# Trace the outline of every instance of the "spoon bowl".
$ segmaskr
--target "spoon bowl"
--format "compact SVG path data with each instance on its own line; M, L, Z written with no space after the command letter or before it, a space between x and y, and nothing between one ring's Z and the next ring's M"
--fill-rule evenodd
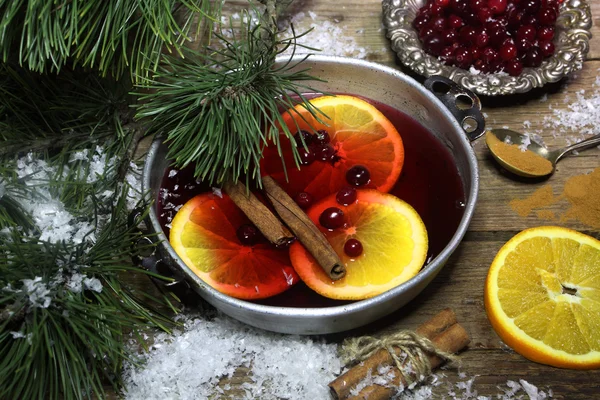
M487 132L486 137L486 143L492 155L497 162L507 170L522 177L535 178L543 177L554 173L556 167L556 163L566 155L574 151L588 148L600 145L600 134L594 136L572 145L562 148L554 150L550 150L543 146L530 140L528 136L509 129L492 129Z

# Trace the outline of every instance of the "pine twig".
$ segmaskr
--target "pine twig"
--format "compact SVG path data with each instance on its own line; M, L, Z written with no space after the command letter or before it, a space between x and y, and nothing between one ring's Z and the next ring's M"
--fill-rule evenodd
M119 163L117 178L120 182L124 179L128 171L131 162L133 158L141 140L145 136L145 131L140 125L136 123L131 123L135 126L126 128L130 133L131 137L128 145L126 150Z

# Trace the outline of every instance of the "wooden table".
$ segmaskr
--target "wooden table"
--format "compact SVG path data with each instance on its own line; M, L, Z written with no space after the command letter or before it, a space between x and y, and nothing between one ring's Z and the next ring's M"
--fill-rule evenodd
M483 287L488 269L496 253L505 242L522 229L547 224L534 216L522 218L509 207L510 199L526 197L543 185L548 184L561 191L568 177L589 172L600 165L600 149L587 150L579 156L571 156L560 162L557 172L546 181L531 183L515 179L502 171L491 158L482 138L473 144L478 160L481 184L476 212L464 240L437 278L410 304L387 318L363 329L358 333L380 333L395 329L414 328L445 307L451 307L456 311L459 321L472 336L471 346L462 355L462 372L469 378L477 375L473 387L479 395L494 396L501 393L497 386L506 387L506 381L524 379L546 392L551 388L554 398L577 399L600 397L600 371L577 371L559 369L530 362L503 344L488 322L483 303ZM498 127L505 126L523 131L523 121L531 121L530 131L541 129L544 116L550 115L549 104L556 108L566 108L565 97L575 98L575 92L586 88L588 95L600 67L600 30L595 19L591 49L583 70L563 82L524 94L499 98L482 98L483 110L487 115L488 125ZM361 46L367 49L366 59L399 68L382 25L381 0L295 0L291 13L313 11L319 20L327 20L338 25ZM555 224L579 230L600 238L598 230L573 221ZM548 146L562 146L567 143L563 137L554 138L549 130L544 130L542 136ZM449 370L445 379L451 384L466 379L459 377L458 372ZM448 394L448 386L444 384L434 390L440 397ZM592 0L592 14L600 14L600 0ZM548 101L540 101L547 95Z
M522 229L549 224L534 217L522 218L509 207L510 199L526 197L543 185L550 184L557 194L569 177L589 172L600 165L600 149L587 150L578 156L568 157L561 161L556 173L548 180L534 183L518 180L502 172L491 157L482 138L472 144L477 156L481 181L478 204L468 232L463 241L440 274L415 300L388 318L364 330L366 332L415 327L445 307L451 307L472 337L470 348L463 353L461 370L469 378L477 375L473 387L480 395L493 396L502 392L496 386L506 387L506 381L523 379L543 390L552 389L554 398L577 399L600 397L600 371L576 371L559 369L531 362L508 348L494 332L487 318L483 303L483 288L488 269L496 253L505 242ZM575 98L575 92L585 88L588 96L592 90L592 85L600 73L600 32L598 20L594 19L590 52L582 70L565 81L525 94L496 98L482 98L483 110L487 115L487 124L496 127L506 126L518 130L524 130L523 121L531 121L530 131L541 129L544 116L551 115L550 104L555 108L566 108L565 97ZM296 1L295 10L312 11L320 17L336 22L362 46L368 49L367 59L399 68L381 25L381 2L377 0L349 0L341 2L322 0ZM553 224L580 230L600 239L599 230L573 221L562 223L557 221ZM542 135L548 147L567 145L564 137L554 138L551 131L545 129ZM465 381L456 372L448 371L446 379L450 382ZM600 0L591 0L592 15L600 15ZM434 390L440 397L449 393L445 383ZM547 96L547 102L539 101Z

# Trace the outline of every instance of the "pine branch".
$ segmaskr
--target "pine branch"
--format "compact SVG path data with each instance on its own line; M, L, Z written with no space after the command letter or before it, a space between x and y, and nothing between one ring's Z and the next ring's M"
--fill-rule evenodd
M119 386L120 370L123 361L136 362L127 348L123 332L133 331L153 325L167 330L171 322L158 309L152 308L150 298L122 284L118 277L120 273L146 273L130 264L130 245L140 240L140 233L128 225L124 190L120 193L109 218L105 219L91 247L88 241L75 245L64 242L51 243L26 238L14 229L9 237L0 235L0 398L35 399L39 398L62 399L79 399L92 396L104 397L104 386L107 382L117 390Z
M31 70L44 73L61 71L67 65L96 69L103 76L111 75L119 79L125 72L133 79L143 79L156 69L162 49L170 53L180 53L183 45L198 37L200 33L212 30L212 24L220 12L220 2L213 6L210 0L133 0L129 1L113 0L74 0L58 2L54 0L0 0L0 58L5 62L15 62Z
M97 78L94 74L76 70L65 70L59 75L42 75L4 64L0 66L0 144L0 156L12 156L21 152L66 148L89 147L90 143L109 138L123 142L127 133L123 131L121 120L130 118L131 111L127 105L133 100L128 93L131 86L127 81L118 82L108 79Z
M179 168L195 164L195 176L216 186L228 179L260 182L260 160L264 146L271 145L280 146L280 129L286 137L293 138L278 110L287 109L299 102L317 117L320 113L303 97L302 92L317 92L303 82L317 79L309 75L305 69L299 69L297 63L289 62L282 66L274 68L275 57L291 46L295 48L297 36L282 40L277 39L277 32L267 29L261 24L253 27L248 24L243 27L241 36L229 39L222 34L215 34L223 44L223 48L209 48L206 53L188 53L185 60L166 56L154 77L144 88L149 89L140 95L137 117L148 123L148 134L165 132L169 146L169 156ZM300 160L297 151L294 147L294 155L297 166Z

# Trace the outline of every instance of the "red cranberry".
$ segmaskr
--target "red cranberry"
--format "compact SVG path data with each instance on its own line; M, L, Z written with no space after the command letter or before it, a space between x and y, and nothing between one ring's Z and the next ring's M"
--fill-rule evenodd
M539 0L525 0L520 3L521 9L527 13L529 14L533 14L537 12L540 7L540 3Z
M313 204L314 200L313 196L309 193L305 192L301 192L296 195L296 196L294 200L298 204L300 208L305 209L307 209Z
M443 49L439 57L446 65L453 65L454 63L454 48L450 46L448 46Z
M540 28L537 32L537 38L541 41L551 41L554 37L555 32L554 27L546 26Z
M441 52L444 47L444 43L442 39L439 35L432 35L428 37L423 41L423 46L424 50L433 55L437 57L441 54Z
M542 54L540 50L537 46L533 46L527 53L524 59L524 65L528 67L538 67L542 64L543 58Z
M422 28L419 32L419 37L423 40L435 34L436 32L436 30L431 27L430 24L428 24Z
M481 58L482 51L479 47L473 46L469 48L469 53L470 51L472 60L477 60Z
M329 143L330 141L330 137L327 131L323 130L318 130L314 136L313 137L313 142L319 144L324 145Z
M460 68L464 69L468 69L471 65L473 60L472 57L471 53L469 52L468 48L464 47L460 46L462 47L457 48L454 54L454 58L457 66Z
M483 0L469 0L469 6L472 10L477 11L484 7L487 1Z
M500 69L501 65L501 60L496 50L490 47L488 47L483 50L481 58L486 66L484 72L496 72Z
M446 19L443 17L435 17L431 22L431 27L435 30L439 32L444 31L446 27Z
M453 43L457 40L457 36L456 31L452 30L447 30L443 32L443 40L446 45L449 45Z
M294 136L296 143L298 147L303 147L302 139L304 139L304 143L308 146L312 143L313 135L307 131L301 130L294 135Z
M488 44L489 40L489 36L486 30L482 28L477 34L475 38L475 45L480 48L484 48Z
M499 52L500 57L505 61L508 61L513 59L517 57L517 49L515 45L511 40L507 41L500 47Z
M531 42L535 39L537 33L535 28L531 25L522 25L517 31L517 39L518 41L523 40L527 40Z
M464 26L466 27L461 28L459 32L461 43L466 44L470 44L474 42L477 33L475 29L469 26Z
M477 13L473 11L470 11L463 15L464 19L467 23L472 25L475 26L478 24L479 24L479 18L478 13Z
M354 188L346 186L339 190L336 195L336 200L338 203L342 205L347 206L355 202L357 198L357 192Z
M236 235L241 244L246 246L250 246L255 244L260 240L261 234L255 226L251 224L242 224L236 231Z
M413 27L418 31L419 31L428 23L430 19L429 15L425 14L423 14L415 17L413 21Z
M482 59L481 59L474 61L473 67L477 70L483 72L481 73L486 73L490 72L490 69L489 68Z
M552 42L548 41L543 41L539 43L539 48L543 57L545 58L549 57L554 54L555 48L554 44Z
M523 55L527 53L532 46L532 42L525 39L521 39L523 40L517 40L516 45L519 55Z
M523 67L522 63L520 61L516 60L511 60L506 63L504 69L509 75L514 76L518 76L522 73Z
M492 12L489 8L485 7L483 7L477 12L479 22L484 23L488 21L492 16Z
M493 14L496 15L502 14L506 9L507 7L507 0L488 0L488 6Z
M505 28L501 27L497 27L499 28L493 28L488 30L490 39L489 41L492 46L496 48L499 48L509 36L508 35Z
M517 29L522 25L522 21L525 15L525 13L524 12L517 9L514 10L516 11L512 11L508 16L508 26L513 29Z
M324 227L328 229L334 229L338 228L342 226L344 222L344 214L342 210L336 207L329 207L322 212L319 218L319 223Z
M453 10L455 14L461 15L466 12L469 6L467 0L450 0L450 6L452 10Z
M443 15L444 11L444 8L434 3L433 2L430 9L430 13L432 16L436 16Z
M447 8L445 7L449 6L450 0L434 0L434 3L439 6L443 8Z
M559 7L562 2L561 0L543 0L542 2L542 6L550 8L555 10L558 11Z
M346 173L346 179L349 184L353 186L362 186L367 185L370 181L370 173L368 169L364 166L360 165L355 165L349 169Z
M363 251L363 247L361 242L356 239L352 238L348 240L347 240L345 244L344 245L344 251L349 257L353 257L353 258L357 257L361 255Z
M558 14L554 9L546 7L540 9L538 13L538 18L541 25L552 26L554 25L557 19Z
M308 165L312 164L315 160L315 153L309 149L306 149L302 147L297 149L299 150L298 151L301 165Z
M330 162L335 161L335 158L336 154L335 150L331 145L327 144L326 144L314 148L315 159L326 162Z
M464 24L462 19L459 16L452 14L448 17L448 27L452 29L457 29L461 28Z

